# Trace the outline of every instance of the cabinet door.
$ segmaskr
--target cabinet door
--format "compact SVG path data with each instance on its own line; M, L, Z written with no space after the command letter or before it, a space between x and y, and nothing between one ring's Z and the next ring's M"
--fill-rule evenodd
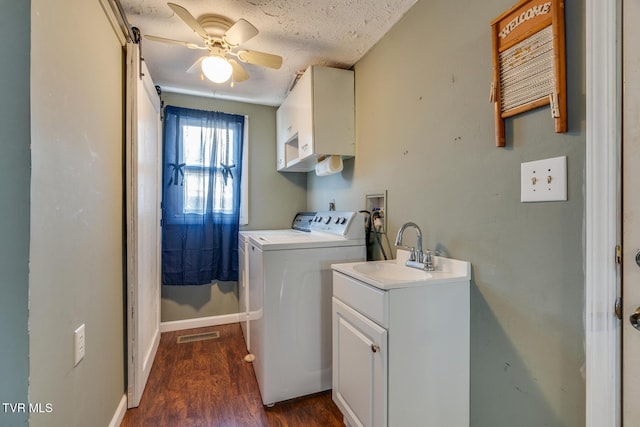
M346 421L353 427L387 427L387 367L388 363L387 344L387 331L340 301L333 297L333 387L332 396L334 401L344 415Z
M286 99L276 111L276 128L277 136L276 140L277 152L277 170L280 170L286 167L285 152L285 145L290 136L292 130L291 115L289 104Z
M298 135L298 142L299 158L303 159L312 154L329 154L327 153L317 153L314 149L313 94L313 74L314 70L310 68L303 75L294 89L295 91L295 109L296 123Z
M284 114L285 114L284 108L281 106L276 112L276 153L277 159L276 169L279 170L286 166L284 158L284 145L286 141L285 134L285 129L286 127Z

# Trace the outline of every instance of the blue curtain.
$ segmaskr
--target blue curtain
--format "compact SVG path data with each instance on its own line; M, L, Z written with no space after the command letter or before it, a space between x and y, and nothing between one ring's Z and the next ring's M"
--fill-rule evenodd
M167 106L164 115L162 266L163 285L197 285L208 284L215 280L234 281L238 280L238 237L240 210L240 186L244 132L244 116L224 113Z

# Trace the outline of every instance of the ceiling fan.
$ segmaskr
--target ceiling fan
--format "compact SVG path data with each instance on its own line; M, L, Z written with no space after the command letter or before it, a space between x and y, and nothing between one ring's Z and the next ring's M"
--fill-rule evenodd
M240 44L244 43L258 34L258 30L247 20L241 19L235 22L221 15L215 14L205 14L195 19L188 10L181 6L173 3L167 3L177 16L181 18L190 28L202 38L203 45L184 41L170 39L151 35L144 35L149 40L166 43L181 45L190 49L209 50L207 54L198 59L186 72L195 72L200 67L203 76L216 83L223 83L232 78L232 83L247 80L249 76L245 69L235 58L242 62L277 69L281 68L282 60L281 56L256 51L244 50L237 50Z

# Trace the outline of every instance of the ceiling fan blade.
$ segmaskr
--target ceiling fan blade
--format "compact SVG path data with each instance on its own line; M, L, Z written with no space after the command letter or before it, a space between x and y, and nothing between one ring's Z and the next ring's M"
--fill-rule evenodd
M229 45L233 46L237 46L247 41L252 38L258 34L257 28L247 21L243 19L240 19L236 22L228 29L223 38Z
M237 53L238 58L242 61L247 63L259 65L275 69L279 69L282 64L282 58L281 56L255 51L242 50Z
M189 68L186 72L191 74L202 71L200 65L202 61L206 56L206 55L197 59Z
M245 69L238 62L233 59L228 59L228 62L232 65L233 71L232 75L233 81L237 82L241 82L246 80L249 79L249 76Z
M145 38L152 41L160 42L184 46L190 49L201 49L205 50L209 48L204 46L200 46L194 43L183 41L165 38L151 35L145 35Z
M177 15L195 32L203 38L205 39L209 39L209 35L194 17L183 7L174 3L166 3L174 12Z

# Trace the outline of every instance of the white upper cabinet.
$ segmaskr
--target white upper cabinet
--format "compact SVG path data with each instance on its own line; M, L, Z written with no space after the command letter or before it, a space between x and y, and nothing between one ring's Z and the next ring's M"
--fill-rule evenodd
M306 71L278 109L276 114L277 126L277 167L278 171L305 172L313 170L319 158L328 155L339 155L351 158L355 153L354 71L320 66L311 66Z

